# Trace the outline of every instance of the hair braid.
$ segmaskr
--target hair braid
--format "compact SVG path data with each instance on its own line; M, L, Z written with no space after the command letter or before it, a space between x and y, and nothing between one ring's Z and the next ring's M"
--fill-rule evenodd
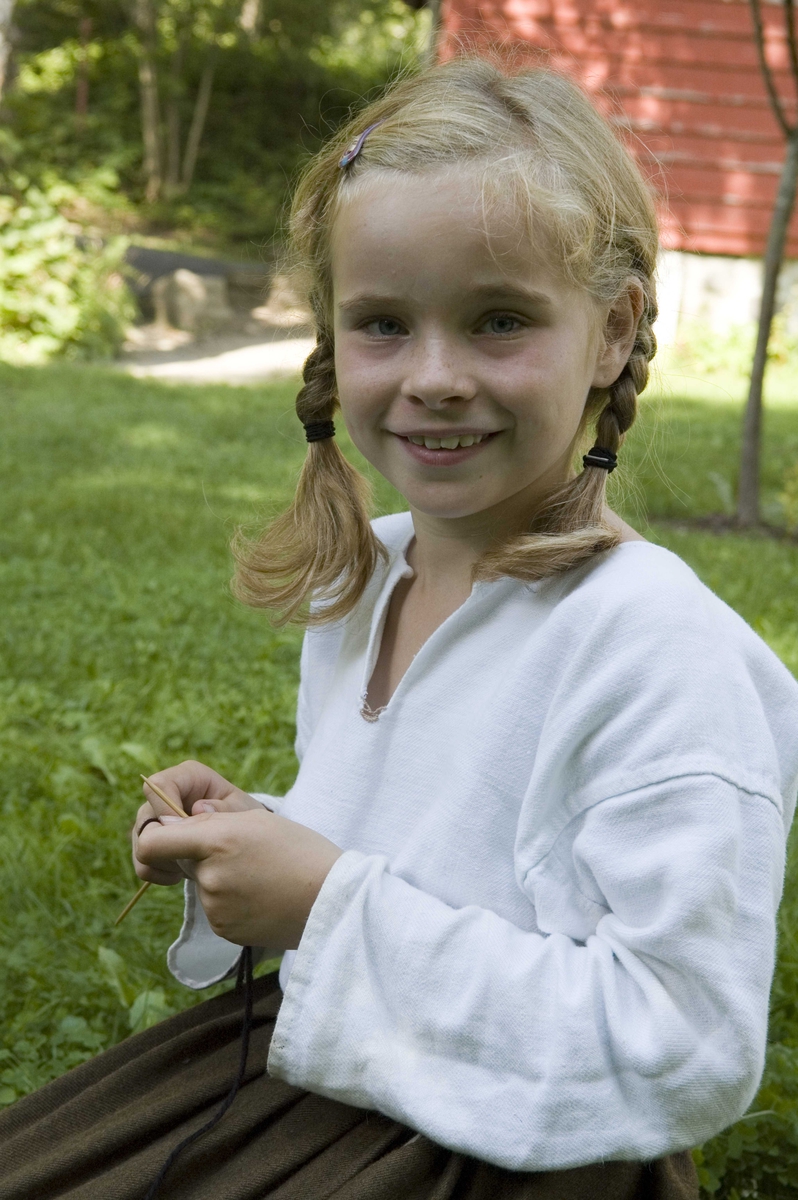
M233 587L237 596L252 606L276 609L282 613L278 623L297 620L305 624L333 620L348 614L359 600L385 550L372 531L369 519L370 487L367 480L345 459L334 438L309 443L292 506L273 521L256 542L248 542L238 533L232 546L238 565ZM326 326L321 325L315 346L303 367L303 385L296 398L296 412L303 424L331 419L337 407L333 338ZM305 605L315 591L325 601L317 613L307 614Z
M296 413L303 425L313 422L332 420L337 406L337 399L334 356L334 343L330 333L326 328L319 331L316 345L306 360L303 367L303 385L296 398Z
M644 309L639 321L634 343L628 360L618 378L608 389L609 400L600 412L596 424L596 443L616 453L622 445L625 435L637 417L637 396L645 390L649 379L649 363L656 353L656 339L652 326L657 313L656 304L651 295L646 295Z

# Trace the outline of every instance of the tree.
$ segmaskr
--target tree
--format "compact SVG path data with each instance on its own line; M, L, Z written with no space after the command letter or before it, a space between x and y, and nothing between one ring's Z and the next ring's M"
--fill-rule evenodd
M759 523L760 469L763 383L767 364L769 341L775 309L779 275L784 256L790 221L794 207L798 180L798 119L791 124L787 117L785 104L777 89L774 73L766 55L765 34L760 0L750 0L760 66L773 110L786 142L786 152L770 226L764 262L763 284L756 343L751 372L749 391L743 422L737 513L738 525L751 526ZM791 74L798 91L798 52L796 38L794 0L784 0L786 33Z
M14 4L14 0L0 0L0 97L2 94L11 45L10 36Z
M157 27L154 0L134 0L134 19L139 35L138 58L138 71L140 94L143 152L143 168L146 182L145 197L150 202L157 200L161 189L162 177L161 156L160 111L156 62L157 42Z
M211 99L220 43L232 44L236 38L236 24L243 29L241 17L252 6L244 0L244 10L237 0L134 0L132 13L137 35L137 52L146 201L152 203L163 196L168 199L186 192L192 183ZM186 72L190 59L202 61L185 144L181 146L181 109L188 90Z
M149 231L190 230L196 244L240 245L247 255L260 254L280 236L285 203L298 168L353 107L377 92L398 69L413 69L425 52L430 21L398 0L121 0L15 0L13 37L14 77L3 98L4 137L0 137L0 174L21 173L32 180L62 178L109 209L105 222L115 228L124 208L126 229L133 223Z

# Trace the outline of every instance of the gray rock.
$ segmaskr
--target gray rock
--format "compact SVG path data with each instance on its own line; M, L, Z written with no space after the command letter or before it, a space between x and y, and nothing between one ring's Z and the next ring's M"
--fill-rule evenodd
M153 282L152 291L157 325L189 331L199 338L229 330L236 324L236 316L229 302L226 277L219 275L201 275L185 268L179 268L173 272L162 276Z

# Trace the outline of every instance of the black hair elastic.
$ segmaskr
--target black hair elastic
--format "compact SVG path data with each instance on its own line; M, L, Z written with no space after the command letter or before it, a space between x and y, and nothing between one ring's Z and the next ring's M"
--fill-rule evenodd
M587 454L583 456L583 465L585 468L589 467L598 467L604 469L609 473L613 471L617 465L617 457L615 453L603 447L597 446L593 446Z
M327 439L335 436L335 427L333 421L320 421L318 422L311 422L304 425L306 438L308 443Z

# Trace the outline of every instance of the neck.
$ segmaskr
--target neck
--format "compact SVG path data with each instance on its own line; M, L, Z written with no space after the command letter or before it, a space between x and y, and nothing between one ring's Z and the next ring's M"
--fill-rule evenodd
M466 516L449 518L432 516L410 506L416 535L408 555L408 561L423 588L433 590L440 587L468 594L472 586L473 568L482 555L499 541L527 529L542 499L540 494L532 495L528 488L484 511Z
M486 547L477 529L466 530L459 520L449 520L432 517L412 509L415 537L407 555L409 564L413 569L418 584L425 590L449 589L458 594L467 594L471 589L473 568Z

